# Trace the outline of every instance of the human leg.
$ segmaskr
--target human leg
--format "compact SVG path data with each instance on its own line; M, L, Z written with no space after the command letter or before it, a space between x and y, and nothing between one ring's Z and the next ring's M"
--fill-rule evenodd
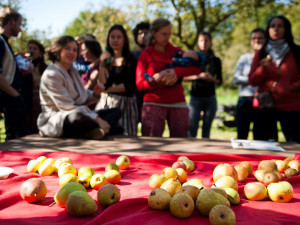
M296 142L300 143L300 111L278 111L280 124L281 124L282 132L283 132L287 142Z
M254 135L254 139L257 140L273 140L277 141L278 140L277 121L277 113L274 109L274 111L269 111L267 112L259 110L256 110L254 123L254 130L255 128Z
M248 137L249 130L250 124L253 119L253 109L252 104L253 98L243 97L239 97L236 110L237 131L238 135L237 136L238 139L247 139Z
M188 107L184 107L186 108L170 108L168 109L167 120L170 132L170 137L186 137L188 136L189 122L189 111Z
M202 106L201 102L199 97L193 96L191 95L190 103L189 108L189 128L188 135L191 137L196 137L199 125L200 117L200 113Z
M163 133L165 126L165 122L167 111L166 107L163 107L151 105L144 105L142 108L142 135L145 136L150 136L161 137Z
M15 97L5 94L7 93L1 92L0 95L0 111L2 111L4 115L5 122L6 136L6 140L9 140L19 138L29 134L29 128L26 119L26 108L25 103L22 97L22 96Z
M209 138L210 136L210 131L212 122L215 117L215 116L217 109L217 105L216 96L212 96L207 98L207 101L203 110L203 118L202 133L202 137L205 138Z

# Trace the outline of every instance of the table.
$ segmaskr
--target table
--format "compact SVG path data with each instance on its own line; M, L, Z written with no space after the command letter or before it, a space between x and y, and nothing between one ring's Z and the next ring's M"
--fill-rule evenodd
M21 139L1 145L0 158L0 165L14 168L15 172L6 180L0 180L0 224L122 224L190 224L209 224L208 218L200 216L196 209L190 219L183 220L172 217L169 211L159 211L151 210L147 203L147 197L151 190L148 185L148 180L152 174L156 173L160 174L163 168L171 166L179 156L184 155L193 160L196 166L196 170L188 175L188 179L197 178L201 179L208 188L213 184L212 173L216 165L225 162L235 165L244 160L250 161L256 171L259 161L266 159L283 159L289 155L300 161L300 155L297 151L298 145L292 144L285 144L292 149L282 153L263 151L233 150L228 142L204 140L206 141L179 139L141 138L132 139L128 138L118 138L101 142L94 141L51 139L41 139L35 136L30 141L26 139ZM106 209L102 209L98 204L98 212L93 217L83 218L74 218L67 214L66 210L56 205L49 207L56 192L60 189L57 175L42 177L48 188L47 197L39 204L30 204L22 200L19 193L20 186L26 180L33 177L40 177L40 175L26 172L26 166L29 160L42 155L56 159L67 155L72 159L74 166L78 169L82 166L90 166L98 173L103 173L107 162L114 162L120 153L129 155L131 162L130 169L121 171L122 180L117 185L121 193L121 201ZM237 224L300 224L300 176L286 179L294 186L294 198L288 203L278 203L272 202L267 198L263 201L250 201L245 199L243 193L244 184L255 180L252 174L245 183L239 183L239 192L242 199L240 205L232 206L237 218ZM87 191L95 201L97 198L97 191L91 189ZM53 143L51 149L49 143ZM97 145L102 146L99 150ZM30 145L35 147L29 149ZM27 145L22 146L22 142Z

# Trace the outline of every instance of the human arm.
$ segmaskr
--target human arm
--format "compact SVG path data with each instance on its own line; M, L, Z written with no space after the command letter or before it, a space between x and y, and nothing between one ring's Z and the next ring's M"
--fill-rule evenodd
M248 77L250 71L252 60L252 59L250 60L251 55L249 54L244 54L246 55L242 55L239 59L236 66L234 75L233 79L233 83L236 85L247 85L249 84ZM248 57L248 61L247 59Z
M269 59L263 58L265 59L260 60L260 51L257 51L255 55L252 62L251 67L249 74L248 81L249 79L249 84L253 86L257 86L261 84L265 81L267 69L269 65L269 62L265 62ZM262 61L262 65L261 63Z
M93 86L94 88L95 86L96 85L99 78L99 70L94 70L90 75L90 77L85 86L86 90L87 89L93 90Z
M103 52L100 57L100 61L99 74L99 82L105 84L106 84L107 80L106 77L107 72L108 74L108 66L110 65L106 65L106 62L109 58L111 61L111 55L110 53L106 51L107 52Z
M20 95L18 91L11 86L6 80L1 72L0 73L0 90L14 97L16 97Z

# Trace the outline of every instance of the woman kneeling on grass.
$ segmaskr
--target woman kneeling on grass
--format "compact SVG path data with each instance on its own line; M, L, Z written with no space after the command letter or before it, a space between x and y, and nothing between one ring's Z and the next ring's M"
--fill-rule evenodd
M39 131L42 136L55 137L68 137L94 139L102 139L105 134L114 134L119 133L123 130L116 124L121 115L120 110L116 108L96 111L89 110L88 105L96 102L99 96L104 89L103 85L96 85L93 91L85 89L79 74L72 65L78 55L78 46L75 40L70 36L62 36L51 44L51 45L46 51L49 58L52 62L43 73L40 85L40 96L42 111L38 119L38 125Z

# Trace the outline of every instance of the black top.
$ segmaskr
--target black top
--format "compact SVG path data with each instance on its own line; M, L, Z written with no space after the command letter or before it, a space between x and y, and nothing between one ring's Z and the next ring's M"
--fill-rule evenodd
M22 77L20 72L16 64L16 68L13 81L11 85L13 87L19 92L22 85ZM0 70L2 73L4 65L3 64L3 59L5 52L6 51L5 44L1 38L0 39ZM14 55L13 51L9 43L8 44L8 39L4 34L0 34L2 37L6 42L7 43L10 50L12 54L13 55Z
M215 95L215 86L213 82L209 82L199 79L192 82L192 86L191 93L192 96L201 97L210 97ZM210 72L212 75L214 77L220 81L220 85L222 82L222 76L221 61L218 57L214 56L213 52L211 50L206 56L208 62L204 65L201 66L201 71Z
M114 84L119 84L124 83L125 88L127 92L119 93L113 93L113 94L131 97L133 96L136 90L136 84L135 80L136 74L136 70L137 60L133 57L135 56L131 55L126 60L125 64L121 66L112 66L111 70L110 68L109 70L109 74L107 78L107 81L105 85L106 88L110 87Z

